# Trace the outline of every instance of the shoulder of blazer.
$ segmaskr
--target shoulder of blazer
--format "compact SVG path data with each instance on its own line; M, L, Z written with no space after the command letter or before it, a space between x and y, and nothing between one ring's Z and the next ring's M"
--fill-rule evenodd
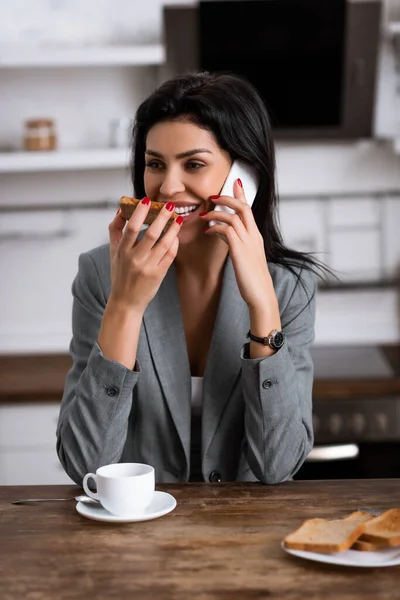
M98 279L106 298L108 298L111 286L110 269L110 246L108 243L94 248L89 251L82 253L80 257L80 271L85 279L90 277L90 273L89 268L91 271L95 270L95 275ZM86 271L82 272L83 268Z
M308 308L314 313L315 309L315 299L317 287L317 275L312 271L304 267L304 263L294 263L289 266L273 263L269 263L269 267L280 309L280 312L286 323L290 322L297 316Z

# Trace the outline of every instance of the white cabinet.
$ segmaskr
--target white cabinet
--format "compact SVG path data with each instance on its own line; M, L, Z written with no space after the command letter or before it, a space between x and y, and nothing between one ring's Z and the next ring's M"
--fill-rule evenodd
M326 260L325 252L326 240L324 213L324 203L317 199L311 199L307 200L299 198L294 200L281 200L279 213L281 229L284 241L287 246L302 252L312 252L317 253L318 258L324 261Z
M0 184L0 281L7 282L7 293L0 297L0 353L67 352L71 336L72 283L77 271L79 254L109 241L108 227L115 215L121 195L132 195L132 183L129 167L131 150L127 142L122 147L113 147L113 124L117 119L133 118L137 107L153 90L160 77L160 67L164 61L165 49L161 44L84 46L56 46L53 50L20 46L6 47L0 44ZM57 150L50 152L22 152L23 122L38 116L54 119L57 136Z
M159 77L159 68L165 61L165 47L160 44L121 46L121 45L89 47L59 46L52 47L15 45L0 45L0 113L3 117L0 123L0 174L41 172L127 169L129 162L129 139L126 147L114 148L111 142L111 128L114 120L128 117L132 120L137 106L153 89ZM57 143L57 150L50 152L22 152L22 142L25 120L39 117L54 120ZM7 198L4 192L0 200Z
M56 429L59 411L60 402L52 403L8 404L0 404L0 485L69 484L73 483L63 469L56 453Z
M39 353L67 352L72 333L71 326L72 301L71 284L77 272L79 254L108 241L108 226L115 214L116 208L103 209L81 210L71 210L27 212L22 219L17 220L15 213L0 214L0 248L7 248L7 256L0 254L0 281L9 282L8 293L2 295L0 301L0 353L5 354L19 353L34 354Z
M280 223L284 241L286 245L298 251L314 253L317 258L332 268L342 283L359 284L378 284L386 279L394 281L398 279L400 260L400 238L398 234L400 218L400 207L399 196L392 194L354 193L349 195L325 194L317 198L309 199L301 197L281 198L280 205Z
M383 257L382 253L383 245L382 220L383 208L383 198L369 197L364 197L353 198L344 196L340 198L333 198L327 201L328 247L329 263L343 281L375 281L383 278Z

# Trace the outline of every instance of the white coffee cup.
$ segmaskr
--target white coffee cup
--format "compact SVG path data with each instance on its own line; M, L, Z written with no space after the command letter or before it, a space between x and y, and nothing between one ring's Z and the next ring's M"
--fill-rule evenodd
M118 463L100 467L96 470L96 474L92 473L86 474L83 480L83 487L87 495L99 501L106 510L117 516L122 516L131 515L143 511L151 502L153 498L155 490L155 475L154 468L150 465L138 463ZM88 487L87 481L91 478L95 481L97 489L97 493L92 492Z

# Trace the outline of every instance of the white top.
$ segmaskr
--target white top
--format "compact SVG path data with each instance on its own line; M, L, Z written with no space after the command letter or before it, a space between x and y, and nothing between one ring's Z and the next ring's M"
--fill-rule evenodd
M203 377L191 377L191 382L192 396L191 400L192 410L196 409L201 410L203 402Z

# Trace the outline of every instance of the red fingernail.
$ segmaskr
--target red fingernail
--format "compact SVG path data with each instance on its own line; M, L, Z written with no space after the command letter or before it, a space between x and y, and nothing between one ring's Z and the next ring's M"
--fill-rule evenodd
M207 232L210 228L207 228L203 230L205 231L203 232Z
M151 198L145 197L142 199L142 203L145 205L146 205L150 204L151 200L149 199Z
M170 202L169 201L166 205L166 209L171 212L173 211L175 207L174 203Z
M203 212L199 213L199 216L204 216L208 214L207 212Z
M179 225L181 225L183 221L183 217L181 216L179 216L178 218L177 216L176 223Z
M242 189L243 187L243 186L242 182L240 178L237 179L238 184Z
M214 195L210 196L210 199L213 200L220 198L220 195Z

